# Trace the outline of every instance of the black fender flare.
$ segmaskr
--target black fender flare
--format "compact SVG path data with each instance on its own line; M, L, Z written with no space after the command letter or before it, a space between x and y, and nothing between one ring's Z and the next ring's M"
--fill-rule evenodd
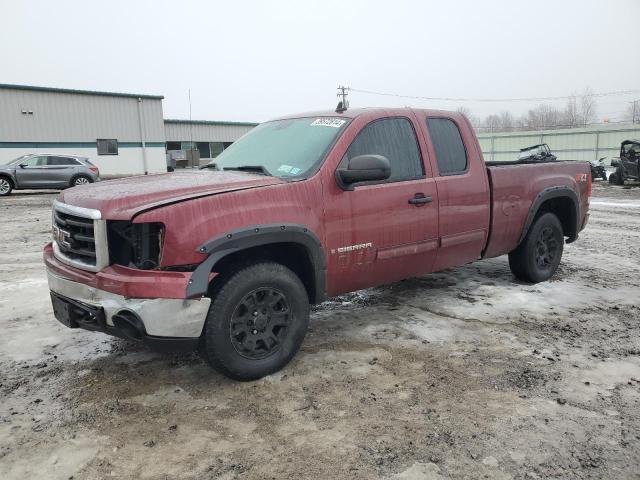
M551 199L565 197L569 198L572 202L574 211L572 221L573 225L570 226L569 232L565 232L569 238L566 243L571 243L577 239L579 229L580 213L580 209L578 197L574 190L566 186L555 186L543 189L537 196L530 207L518 244L522 242L527 234L542 204Z
M315 288L315 303L321 303L326 297L326 258L320 240L312 231L303 225L293 224L268 224L253 226L235 230L209 240L199 246L196 251L209 255L193 272L187 286L186 297L192 298L204 295L208 291L209 281L209 274L220 260L230 254L253 247L277 243L294 243L302 245L307 251L313 265Z

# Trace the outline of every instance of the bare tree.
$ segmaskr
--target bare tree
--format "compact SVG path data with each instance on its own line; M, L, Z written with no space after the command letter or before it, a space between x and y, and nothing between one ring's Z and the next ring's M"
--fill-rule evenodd
M509 132L514 130L515 126L515 120L510 111L504 111L499 114L500 120L500 125L501 131L505 132Z
M563 113L563 124L567 127L572 128L577 126L580 122L580 116L578 110L578 102L575 95L568 100L567 104Z
M500 116L496 115L490 115L485 118L484 125L485 129L486 129L490 132L496 132L501 131L501 125Z
M481 123L479 118L477 116L473 115L471 111L468 107L464 106L461 106L456 109L456 112L462 114L468 118L474 128L479 128Z
M533 109L529 110L524 120L526 127L533 130L539 130L553 128L557 128L561 123L562 113L556 108L547 104L540 104Z
M594 121L596 117L597 103L594 95L590 87L587 87L579 97L579 118L581 126L586 126L590 123Z
M640 100L635 100L629 104L627 108L623 117L624 121L628 121L632 123L640 123Z

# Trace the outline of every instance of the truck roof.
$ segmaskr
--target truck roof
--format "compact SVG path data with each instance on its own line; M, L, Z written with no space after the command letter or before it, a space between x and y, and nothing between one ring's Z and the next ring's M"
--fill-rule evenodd
M441 114L445 112L454 116L462 115L457 112L453 112L441 110L429 109L420 109L404 107L404 108L370 107L349 109L339 114L334 110L324 110L305 112L287 115L273 119L276 120L311 117L340 117L352 119L363 115L380 114L388 115L389 114L408 114L412 112L421 112L427 114Z

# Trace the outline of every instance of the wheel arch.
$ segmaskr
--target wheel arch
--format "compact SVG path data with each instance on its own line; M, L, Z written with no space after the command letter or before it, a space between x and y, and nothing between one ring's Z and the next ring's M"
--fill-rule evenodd
M299 276L307 291L310 303L321 303L326 297L326 258L318 237L305 226L294 224L270 224L266 225L257 225L232 231L206 241L196 249L200 253L209 255L193 272L187 287L187 299L204 295L209 291L209 276L211 272L222 273L240 262L247 262L263 260L272 260L284 264Z
M16 183L13 177L8 173L2 172L1 174L0 172L0 177L5 179L8 180L13 190L14 189L16 188Z
M565 186L548 187L541 191L536 198L529 210L522 233L519 240L519 244L523 241L530 229L534 221L540 213L545 212L554 213L559 219L563 229L564 236L568 237L568 244L578 238L579 226L579 213L580 209L577 194L571 189Z
M90 175L87 174L82 172L77 172L79 173L74 173L71 177L69 181L69 184L72 188L74 185L74 183L77 178L82 177L89 179L89 183L93 183L93 180Z

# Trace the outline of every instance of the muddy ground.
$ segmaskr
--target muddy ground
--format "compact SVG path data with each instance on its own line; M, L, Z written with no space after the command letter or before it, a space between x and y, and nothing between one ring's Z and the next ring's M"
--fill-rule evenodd
M640 478L640 190L599 185L594 188L590 224L577 243L567 246L560 270L552 281L534 286L514 280L503 257L334 299L315 309L309 333L299 354L283 372L253 383L235 383L212 371L195 355L172 356L154 353L128 342L93 333L66 329L53 319L40 252L49 237L52 194L18 192L0 200L0 478L97 479L107 478L194 479L222 478L261 479L330 478L334 479L549 478Z

